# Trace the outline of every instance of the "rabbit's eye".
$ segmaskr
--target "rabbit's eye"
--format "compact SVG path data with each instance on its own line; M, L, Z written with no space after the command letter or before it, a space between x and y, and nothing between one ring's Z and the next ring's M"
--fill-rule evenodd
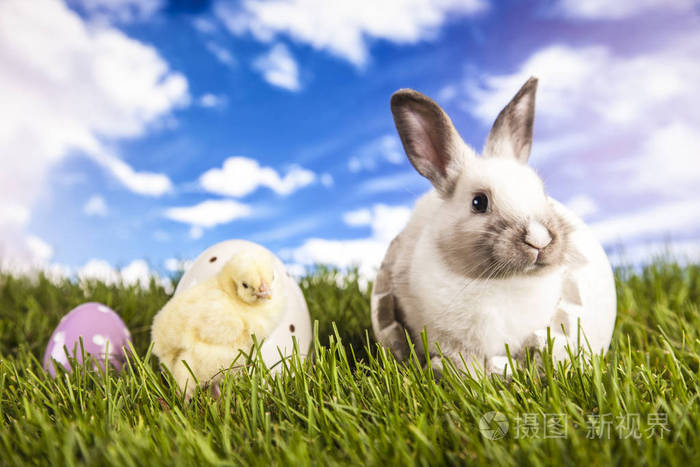
M243 287L247 289L249 287L247 283L243 282L242 285Z
M472 201L472 211L476 213L483 213L487 211L488 207L488 197L483 193L477 193L474 197Z

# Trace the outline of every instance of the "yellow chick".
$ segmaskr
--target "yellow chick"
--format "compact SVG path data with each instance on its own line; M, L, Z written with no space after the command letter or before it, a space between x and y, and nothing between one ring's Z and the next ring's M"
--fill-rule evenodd
M201 385L210 384L215 395L219 393L218 383L223 376L223 370L228 369L241 350L248 351L253 343L252 334L260 341L273 331L284 309L285 299L282 283L275 276L275 260L269 253L256 251L236 255L228 261L217 275L207 281L192 287L172 298L155 316L152 327L153 352L171 372L187 399L191 397L195 384L189 371L183 363L187 363Z

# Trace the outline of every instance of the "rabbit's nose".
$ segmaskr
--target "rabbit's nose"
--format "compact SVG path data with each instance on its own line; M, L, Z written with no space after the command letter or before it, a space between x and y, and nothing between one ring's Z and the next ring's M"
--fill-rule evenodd
M552 238L547 228L539 222L535 221L530 221L529 225L528 225L524 241L527 244L538 250L541 250L551 243Z

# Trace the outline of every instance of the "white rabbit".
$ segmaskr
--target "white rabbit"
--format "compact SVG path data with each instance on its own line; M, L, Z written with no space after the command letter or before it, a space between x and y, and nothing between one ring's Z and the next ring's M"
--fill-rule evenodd
M472 371L478 367L488 372L507 372L506 344L514 357L522 356L524 349L544 347L548 328L554 341L554 358L567 358L566 345L580 344L596 353L608 350L616 316L616 297L612 270L603 249L582 221L545 193L542 181L527 164L531 147L537 79L530 78L497 117L480 158L466 145L443 110L431 99L413 90L399 90L391 97L391 110L405 150L413 166L435 186L417 202L408 226L393 240L376 279L372 297L372 322L376 338L402 359L407 356L406 330L421 354L420 333L426 329L432 366L440 367L439 350L461 368Z

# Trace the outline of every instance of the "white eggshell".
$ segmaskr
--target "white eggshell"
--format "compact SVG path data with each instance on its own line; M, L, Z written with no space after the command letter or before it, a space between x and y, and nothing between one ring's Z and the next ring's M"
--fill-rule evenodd
M273 368L280 360L280 355L289 356L293 349L293 336L297 340L300 356L305 359L309 350L312 338L312 327L307 305L302 292L295 280L288 274L282 262L275 255L276 265L276 279L284 289L287 300L287 306L276 329L265 339L260 349L263 360L269 368ZM244 240L228 240L212 246L200 254L184 274L176 287L175 296L193 286L201 283L216 275L226 262L233 256L239 252L257 249L273 254L260 245Z

